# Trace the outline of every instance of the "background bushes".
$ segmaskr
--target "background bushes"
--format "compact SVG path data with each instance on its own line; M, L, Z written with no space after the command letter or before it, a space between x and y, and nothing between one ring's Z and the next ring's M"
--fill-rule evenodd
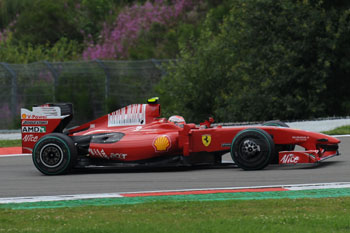
M201 121L209 116L213 116L219 121L260 121L278 118L282 120L304 119L336 115L341 116L349 115L350 111L349 72L350 2L337 0L205 0L199 1L185 0L56 0L0 0L0 62L15 63L30 63L45 60L55 62L82 60L88 61L97 59L120 60L164 59L173 61L171 65L162 68L159 75L164 75L156 90L161 99L165 115L177 114L184 115L188 121ZM91 98L86 91L90 88L84 86L89 80L93 82L98 81L101 74L86 76L79 74L62 75L66 83L73 82L71 88L61 90L61 100L67 101L71 99L78 102L79 109L84 109L89 117L136 100L141 102L145 95L153 92L154 81L151 85L144 82L142 69L132 66L135 75L125 75L117 69L129 66L126 61L121 67L110 63L107 70L117 75L118 82L109 84L112 90L124 85L129 87L130 92L122 94L123 89L105 99L101 110L85 110L96 104L93 109L98 109L98 103L91 102ZM81 82L83 89L73 95L69 91ZM3 107L4 111L10 108L9 104ZM46 82L37 75L36 79ZM106 88L97 91L102 93Z
M192 44L193 49L182 49L179 61L171 66L169 74L161 82L158 89L165 103L165 110L183 112L186 117L195 121L201 120L204 116L213 115L220 121L250 121L274 119L303 119L333 115L346 115L350 113L349 102L350 98L349 87L349 52L350 27L349 8L335 2L313 1L257 0L234 0L220 27L218 33L212 26L215 19L213 11L209 12L205 23L206 27L201 31L200 38Z

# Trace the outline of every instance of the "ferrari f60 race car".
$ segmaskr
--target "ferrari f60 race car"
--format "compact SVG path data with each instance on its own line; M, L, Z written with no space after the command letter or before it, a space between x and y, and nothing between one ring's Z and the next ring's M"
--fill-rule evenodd
M187 123L181 116L173 116L168 119L160 118L160 106L157 99L150 99L147 104L136 104L127 106L85 124L68 129L64 129L73 117L73 104L47 104L35 107L30 110L21 108L22 140L22 147L23 153L32 153L33 163L40 172L47 175L56 175L66 173L75 168L98 167L136 167L169 166L216 165L222 164L222 156L229 151L236 166L246 170L256 170L264 168L271 163L284 164L316 163L332 157L338 155L338 139L323 134L288 128L282 121L272 121L260 126L236 126L226 127L219 125L214 127L212 118L198 125ZM296 145L306 150L295 150Z

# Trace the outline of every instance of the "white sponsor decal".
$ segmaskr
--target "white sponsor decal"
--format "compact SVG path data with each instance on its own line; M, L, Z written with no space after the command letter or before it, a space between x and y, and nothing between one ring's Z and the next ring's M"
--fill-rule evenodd
M48 121L32 121L24 120L22 123L22 125L47 125L48 123Z
M22 119L47 119L48 117L47 116L43 116L31 115L22 114Z
M309 138L309 136L292 136L293 139L297 141L307 141Z
M293 163L298 163L299 159L300 159L299 156L297 156L293 154L287 154L283 156L281 160L281 163L286 163L284 164Z
M124 159L122 160L126 159L127 155L128 154L116 153L111 153L110 156L111 159Z
M103 149L102 150L96 149L90 149L89 147L89 153L94 156L96 156L102 158L109 159L109 158L106 153L105 153Z
M137 126L135 130L133 131L140 131L142 128L142 126Z
M37 142L39 137L38 136L30 135L25 135L22 140L24 141L22 142Z
M39 107L33 107L31 112L29 109L21 108L21 119L26 120L33 120L52 119L62 119L66 117L68 117L68 115L66 115L62 116L60 107L54 107L43 106Z
M112 153L108 156L103 149L99 150L100 149L93 149L89 148L89 155L90 153L93 157L94 156L106 159L126 159L127 155L128 154L118 153Z
M40 107L32 107L33 111L30 111L26 109L21 109L21 115L22 119L44 119L48 117L48 116L55 117L60 116L61 114L61 109L58 107L52 107L42 106Z
M135 105L130 105L121 109L118 110L112 113L108 114L108 127L120 126L131 125L144 125L145 123L145 119L146 113L145 115L146 109L146 104L133 104Z
M44 126L23 126L22 129L22 133L46 133L46 127Z

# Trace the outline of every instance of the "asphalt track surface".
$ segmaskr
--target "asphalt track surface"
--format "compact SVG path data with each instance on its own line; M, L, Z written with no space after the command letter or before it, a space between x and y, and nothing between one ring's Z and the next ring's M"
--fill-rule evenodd
M73 174L57 176L46 176L37 171L32 162L31 156L13 157L0 157L0 197L48 196L55 195L91 194L167 190L194 189L241 187L298 184L322 183L335 182L350 182L350 137L340 137L341 142L340 147L341 155L325 161L318 165L297 165L285 166L271 165L264 170L256 171L244 171L238 168L207 168L185 169L155 169L133 170L87 170L74 172Z

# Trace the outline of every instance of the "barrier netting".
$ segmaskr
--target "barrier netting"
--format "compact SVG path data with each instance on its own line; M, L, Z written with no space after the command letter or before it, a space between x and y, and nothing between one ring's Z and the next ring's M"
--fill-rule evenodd
M154 85L157 84L166 71L165 67L171 60L153 60L129 61L104 61L100 60L67 62L50 62L44 61L28 64L16 64L0 63L0 129L19 128L20 116L20 109L23 107L31 109L32 105L40 105L46 103L70 102L74 104L74 119L72 124L79 124L96 118L105 114L109 111L134 103L143 103L150 97L154 95Z

